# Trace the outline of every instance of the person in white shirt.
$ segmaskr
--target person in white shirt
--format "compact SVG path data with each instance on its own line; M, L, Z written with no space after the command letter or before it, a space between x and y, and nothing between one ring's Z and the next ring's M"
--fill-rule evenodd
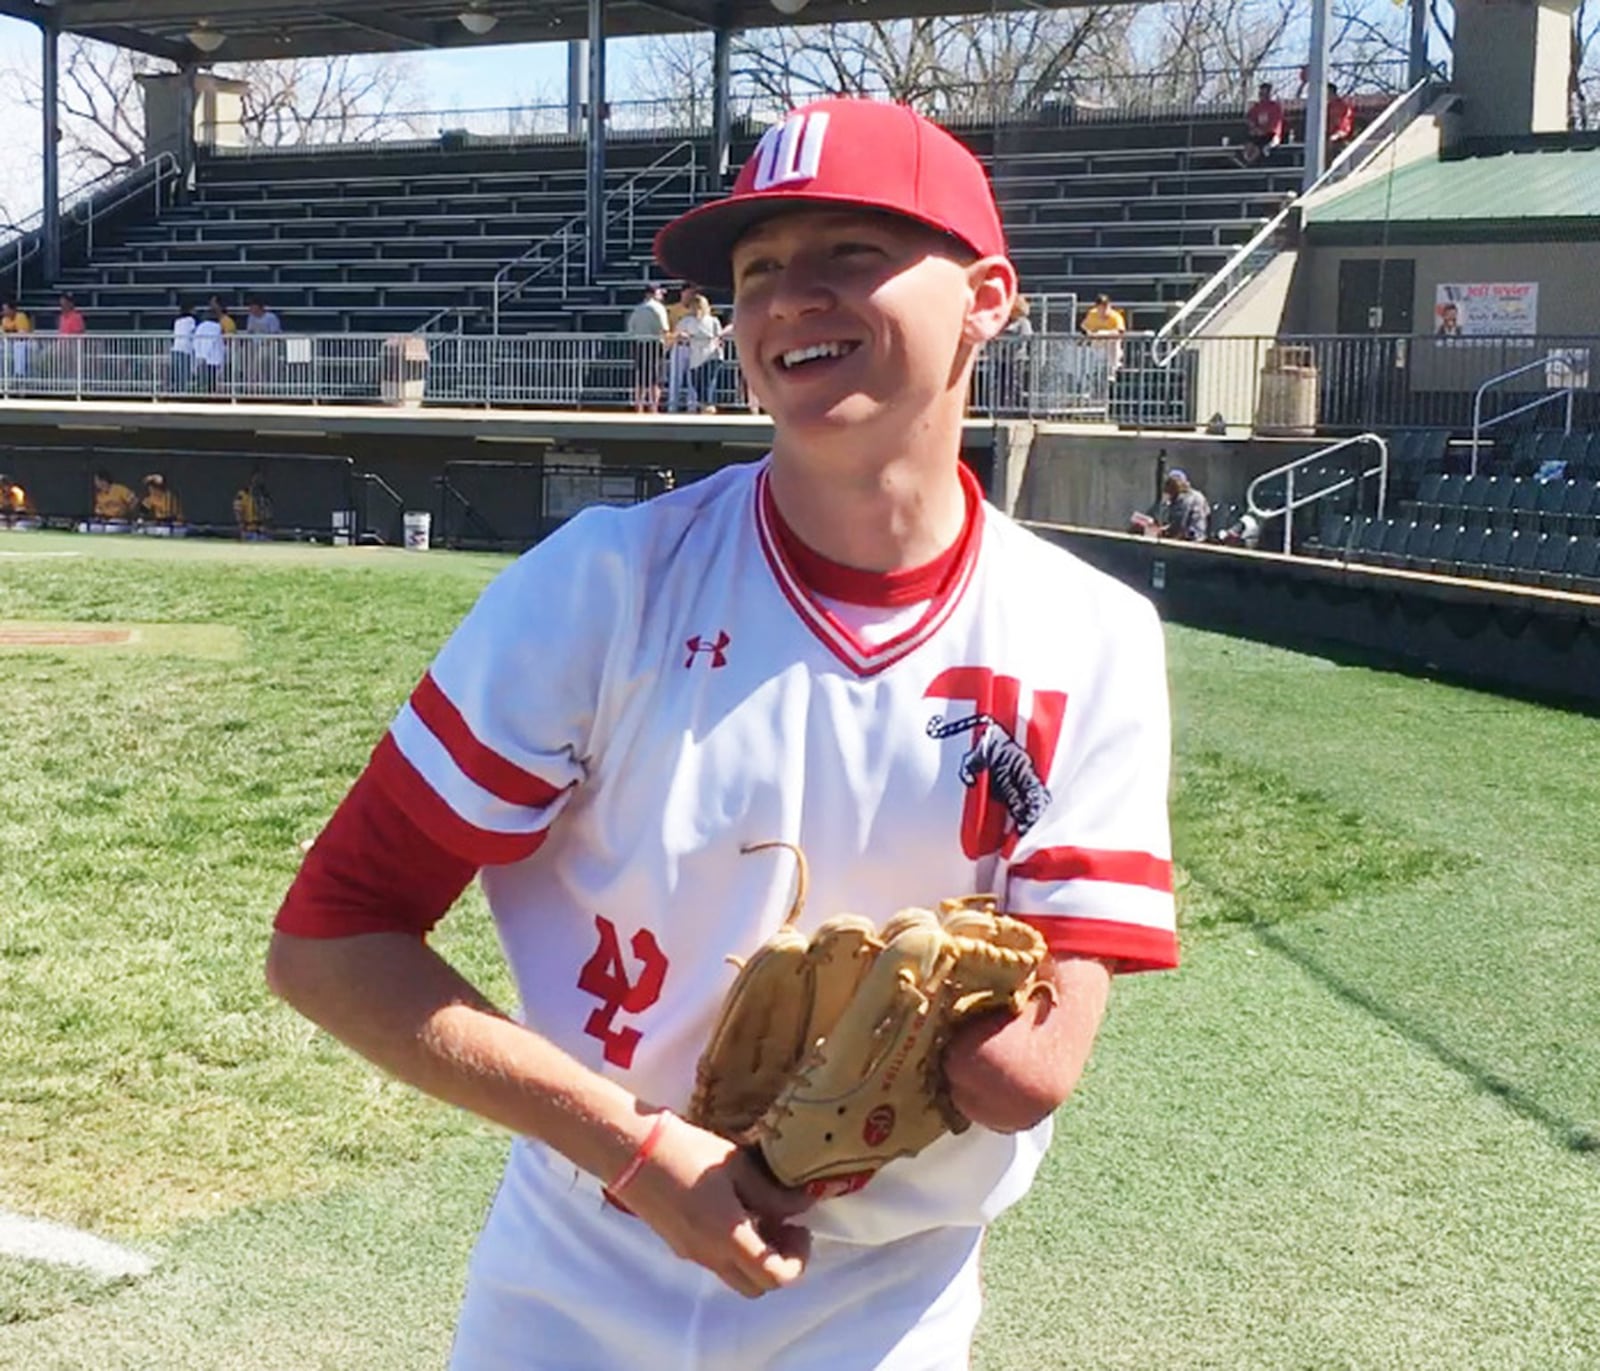
M220 316L213 307L195 326L193 342L197 379L200 389L209 393L218 389L225 364L225 336Z
M170 348L169 387L174 392L186 392L193 388L194 338L196 331L196 321L189 305L180 304L172 326L172 339Z
M645 286L642 298L630 311L625 328L632 350L633 403L635 412L655 412L660 408L661 390L661 374L669 328L663 288L654 284Z
M722 327L704 293L695 296L689 311L677 322L673 346L682 350L686 360L681 370L683 378L669 406L674 410L685 406L690 413L715 413L722 354Z

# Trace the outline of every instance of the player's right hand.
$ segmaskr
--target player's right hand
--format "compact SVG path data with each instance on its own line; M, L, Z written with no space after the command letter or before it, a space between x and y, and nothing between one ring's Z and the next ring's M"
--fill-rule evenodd
M671 1115L650 1158L622 1196L627 1208L654 1230L678 1256L707 1268L740 1294L752 1299L793 1283L803 1274L812 1243L808 1229L791 1221L812 1202L805 1193L780 1186L738 1145Z

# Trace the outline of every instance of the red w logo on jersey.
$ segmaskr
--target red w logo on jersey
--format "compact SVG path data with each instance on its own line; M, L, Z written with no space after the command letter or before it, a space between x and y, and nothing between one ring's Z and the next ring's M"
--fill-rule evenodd
M957 667L941 672L925 691L925 698L941 698L972 708L932 717L925 730L936 740L965 734L970 745L961 760L959 774L967 790L961 829L962 852L972 860L992 854L1011 855L1019 837L1040 820L1051 797L1043 778L1049 774L1059 740L1067 699L1063 691L1033 691L1029 717L1020 716L1022 685L1016 678L996 675L987 668Z

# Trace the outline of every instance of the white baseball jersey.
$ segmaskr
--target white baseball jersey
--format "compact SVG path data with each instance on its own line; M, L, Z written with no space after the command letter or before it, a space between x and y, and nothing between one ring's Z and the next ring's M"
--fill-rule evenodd
M747 956L786 916L795 880L794 860L780 848L742 856L741 846L776 839L798 844L809 858L811 887L802 930L843 911L882 920L900 908L976 891L997 891L1008 913L1031 917L1057 952L1118 959L1126 970L1176 963L1167 806L1169 719L1161 627L1145 599L980 503L945 589L882 642L865 641L803 583L782 546L762 464L734 467L638 507L588 509L501 574L462 623L393 725L390 741L407 764L386 769L401 805L448 846L477 863L529 1026L655 1105L686 1107L699 1054L734 973L726 958ZM1050 1123L1011 1137L977 1127L885 1168L862 1192L819 1204L808 1221L819 1236L882 1244L931 1228L983 1224L1026 1191L1050 1136ZM510 1168L532 1168L529 1147L517 1147Z

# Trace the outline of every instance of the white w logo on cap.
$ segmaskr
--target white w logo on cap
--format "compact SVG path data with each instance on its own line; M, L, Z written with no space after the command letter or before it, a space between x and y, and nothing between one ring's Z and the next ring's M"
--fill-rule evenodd
M763 136L755 152L756 166L752 189L759 191L784 183L808 180L817 175L829 118L825 111L793 116L769 129Z

